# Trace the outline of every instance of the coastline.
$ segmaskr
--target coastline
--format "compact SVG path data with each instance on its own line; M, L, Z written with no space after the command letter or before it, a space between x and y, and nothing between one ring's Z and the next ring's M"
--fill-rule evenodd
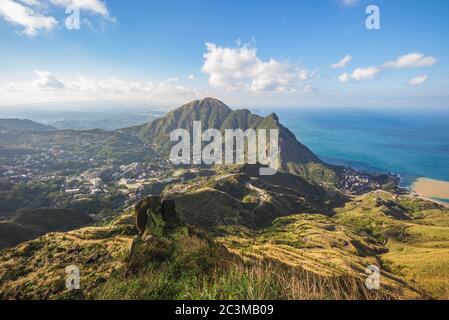
M426 178L420 178L415 181L411 187L411 195L420 197L420 198L434 202L449 208L449 202L444 202L443 200L449 200L449 182Z

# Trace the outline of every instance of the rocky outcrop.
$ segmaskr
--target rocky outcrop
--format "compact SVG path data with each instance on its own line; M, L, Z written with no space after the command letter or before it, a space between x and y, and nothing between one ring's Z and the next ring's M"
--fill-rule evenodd
M179 214L177 213L174 201L170 200L163 200L159 197L155 196L151 196L144 199L135 206L136 216L136 226L139 232L140 237L147 235L157 236L161 237L167 235L167 233L175 229L181 225Z

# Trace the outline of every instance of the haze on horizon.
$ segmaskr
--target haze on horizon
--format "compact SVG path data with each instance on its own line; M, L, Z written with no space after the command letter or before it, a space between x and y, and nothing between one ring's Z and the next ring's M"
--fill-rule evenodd
M254 107L330 107L385 108L390 107L449 108L449 45L447 41L449 2L442 0L429 1L411 0L386 1L342 0L299 1L262 1L255 6L243 1L149 1L135 0L131 5L118 0L36 0L30 1L0 0L0 110L8 108L36 108L61 104L61 108L69 110L80 101L87 106L109 103L119 105L160 105L168 108L209 96L217 98L231 106ZM365 25L367 5L379 6L381 26L379 30L368 30ZM80 8L80 30L70 30L65 27L66 8L74 5Z

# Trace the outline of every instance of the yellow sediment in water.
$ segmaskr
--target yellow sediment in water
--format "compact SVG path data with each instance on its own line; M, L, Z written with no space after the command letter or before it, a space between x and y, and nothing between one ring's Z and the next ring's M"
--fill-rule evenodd
M412 187L413 191L419 195L424 197L444 199L449 199L449 182L436 180L425 178L420 178L414 183Z

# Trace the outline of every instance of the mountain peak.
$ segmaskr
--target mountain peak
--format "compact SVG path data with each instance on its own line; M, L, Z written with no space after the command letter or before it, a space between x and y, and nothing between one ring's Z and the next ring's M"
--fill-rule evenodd
M205 98L200 100L195 100L188 103L180 107L180 108L177 110L186 108L194 110L203 109L220 109L226 111L231 111L231 109L225 104L221 101L217 99L209 97Z
M216 104L220 104L224 105L225 104L221 101L215 98L211 97L208 97L204 98L200 100L197 100L201 103Z
M279 118L276 113L273 113L269 114L266 118L274 120L275 122L279 124Z
M192 101L169 113L164 117L160 118L141 127L139 134L146 142L151 143L154 148L162 154L168 155L173 144L170 140L170 134L176 129L185 129L189 131L193 130L193 125L195 121L201 121L203 130L210 129L216 129L222 132L228 129L234 130L239 129L244 131L250 129L279 129L280 146L282 163L285 165L290 162L300 164L315 163L322 164L319 159L313 152L296 140L295 135L280 124L278 116L274 113L264 117L253 114L248 110L233 110L219 100L212 98L204 98L206 99Z

